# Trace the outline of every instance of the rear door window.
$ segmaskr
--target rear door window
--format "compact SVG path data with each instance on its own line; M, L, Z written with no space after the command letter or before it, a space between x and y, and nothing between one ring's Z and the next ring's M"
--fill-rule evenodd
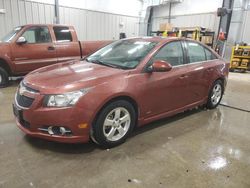
M189 63L193 63L198 62L206 61L206 57L204 48L200 44L193 42L187 42L187 46L188 56Z
M72 36L70 31L68 27L60 27L56 26L58 27L53 27L54 33L55 33L56 41L59 42L71 42L72 40Z
M172 65L173 66L183 65L184 63L184 58L183 52L182 45L180 41L175 41L177 42L171 42L167 44L159 50L159 52L153 57L153 61L156 60L162 60L166 61Z

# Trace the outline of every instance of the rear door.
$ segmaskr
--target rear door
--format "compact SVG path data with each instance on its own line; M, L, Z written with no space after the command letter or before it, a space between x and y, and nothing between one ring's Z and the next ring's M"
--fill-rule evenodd
M57 62L56 53L54 45L52 41L51 36L49 30L47 26L33 26L28 28L23 32L21 36L25 38L27 42L27 43L23 44L19 44L15 43L12 44L12 60L15 64L16 68L16 71L20 73L24 73L29 72L38 68L55 63Z
M186 41L187 56L188 66L190 74L188 81L189 81L188 94L189 92L189 101L188 103L190 104L198 102L202 100L207 96L208 92L208 88L210 84L210 76L207 70L207 62L206 53L204 47L200 44L196 42L192 41Z
M79 43L77 39L76 34L73 28L72 27L62 26L54 26L53 29L55 37L55 43L58 62L61 62L76 59L80 59L80 50Z

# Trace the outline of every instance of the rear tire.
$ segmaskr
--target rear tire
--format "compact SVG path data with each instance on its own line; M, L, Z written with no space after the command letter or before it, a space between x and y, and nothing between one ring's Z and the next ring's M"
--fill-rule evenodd
M210 109L216 108L219 104L222 98L224 92L224 88L223 83L221 80L216 80L218 81L215 81L209 93L209 94L206 106L209 110Z
M1 67L0 68L0 88L6 87L9 83L9 76L7 71Z
M109 148L114 147L123 143L127 138L132 131L135 125L136 119L136 115L134 107L128 102L124 100L118 100L109 104L103 108L97 117L92 129L91 137L94 142L106 148Z

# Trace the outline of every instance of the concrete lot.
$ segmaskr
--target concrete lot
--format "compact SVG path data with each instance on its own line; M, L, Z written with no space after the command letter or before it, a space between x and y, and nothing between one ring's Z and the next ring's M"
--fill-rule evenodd
M13 83L11 87L0 90L0 187L20 187L24 188L31 187L99 187L103 188L120 187L188 187L197 188L250 187L250 112L250 73L230 73L228 87L222 103L229 106L220 106L215 110L193 110L148 125L138 130L129 138L125 144L110 150L104 150L91 143L87 144L60 144L27 137L16 127L12 113L11 105L17 84Z

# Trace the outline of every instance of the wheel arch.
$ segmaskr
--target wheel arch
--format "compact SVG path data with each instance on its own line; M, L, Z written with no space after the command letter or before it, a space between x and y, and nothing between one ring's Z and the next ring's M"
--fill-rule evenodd
M221 76L217 78L213 83L213 84L217 81L219 80L222 81L223 87L223 93L224 95L225 87L225 77ZM213 86L212 84L211 88Z
M11 68L5 59L4 59L0 57L0 67L6 70L10 76L12 73Z
M134 107L136 115L136 124L137 124L140 111L139 109L139 105L138 104L134 98L128 95L118 95L120 96L116 96L112 98L111 98L104 102L98 110L94 117L93 122L92 120L92 124L95 123L96 120L98 116L101 112L103 109L104 108L111 103L115 101L122 100L124 100L128 102Z
M215 82L219 80L222 81L223 87L223 95L225 91L226 78L222 75L220 76L219 76L215 79L214 79L211 81L209 87L208 85L207 97L207 99L209 95Z

